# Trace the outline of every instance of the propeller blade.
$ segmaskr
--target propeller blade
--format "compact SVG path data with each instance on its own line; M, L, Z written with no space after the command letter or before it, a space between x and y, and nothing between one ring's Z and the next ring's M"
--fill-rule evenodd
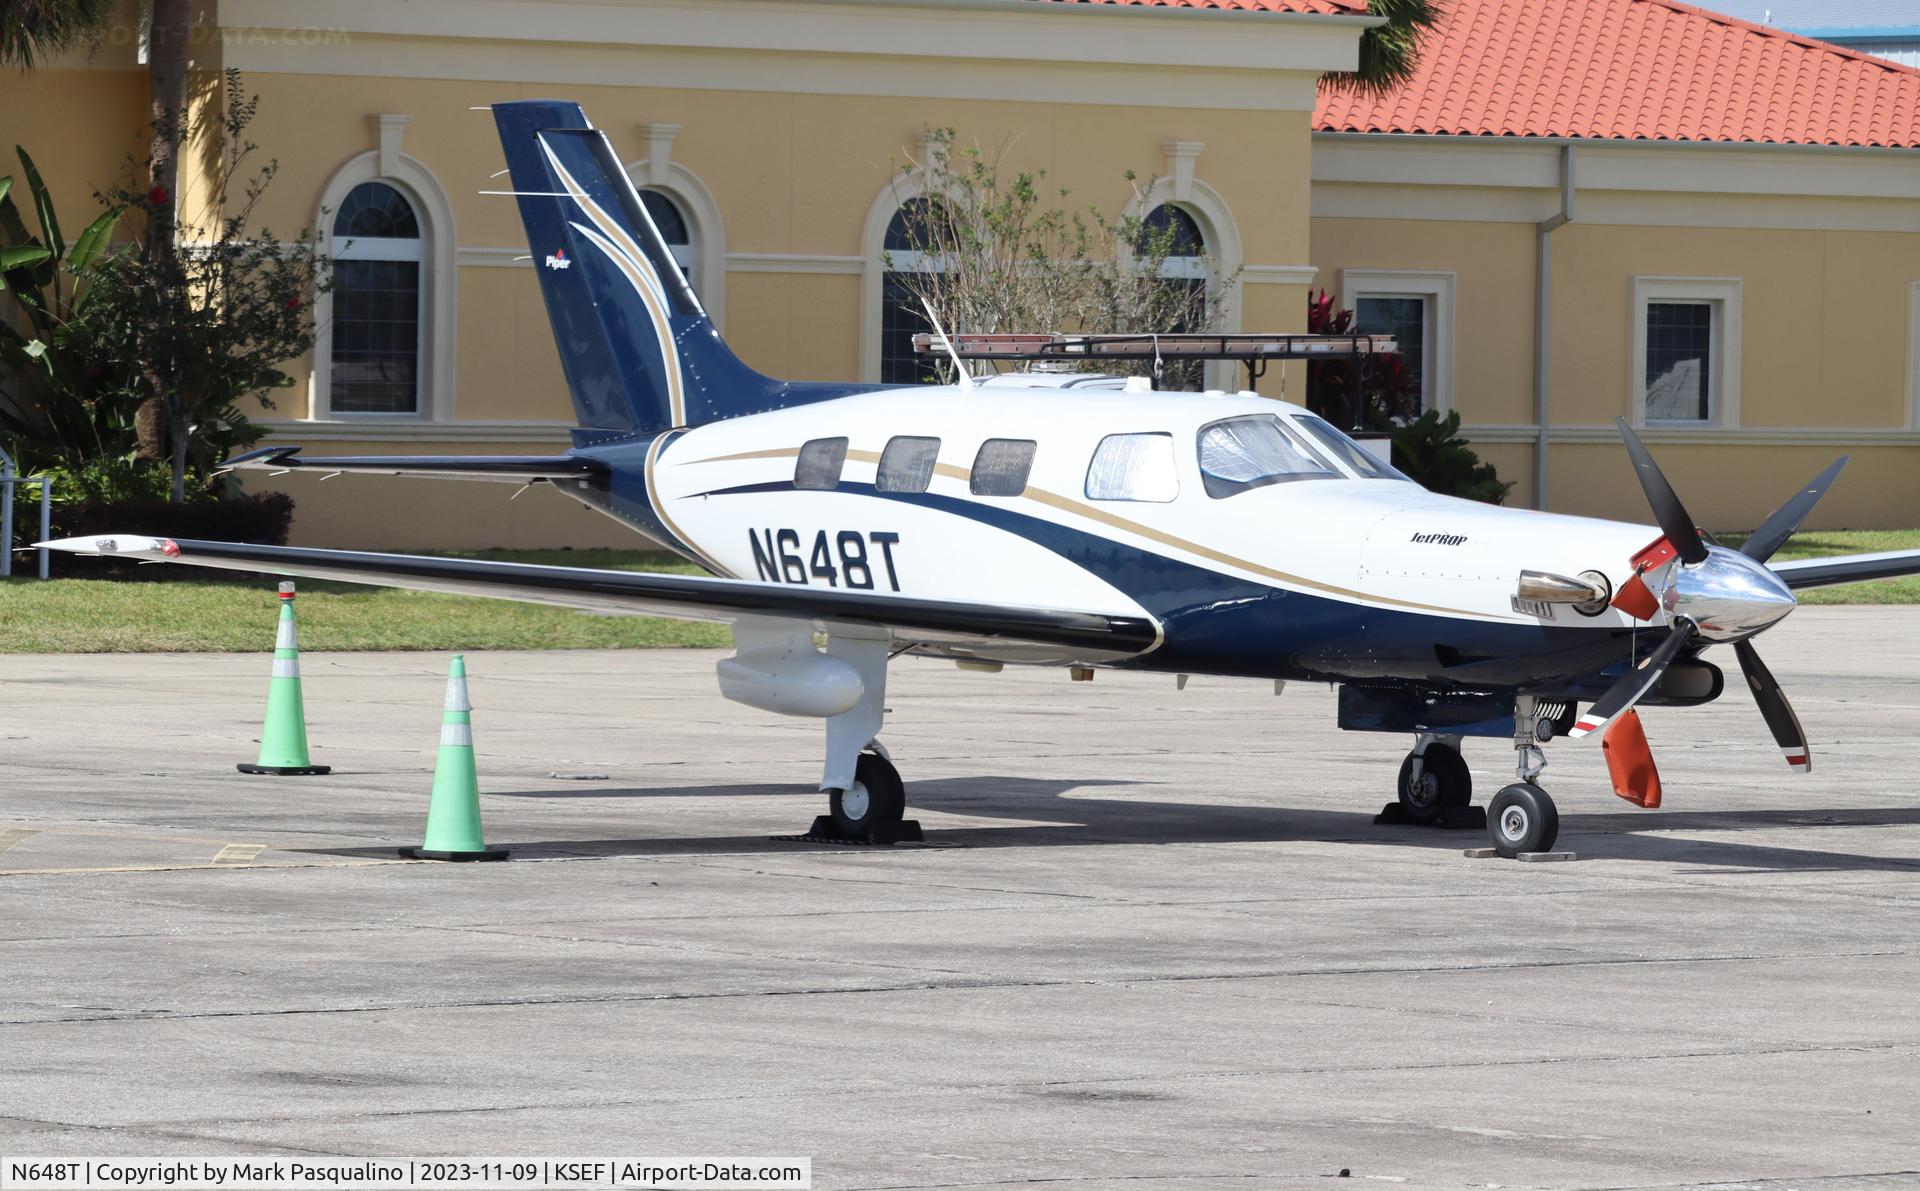
M1797 772L1809 772L1811 759L1805 733L1791 705L1776 680L1761 660L1750 640L1742 639L1734 645L1744 675L1770 731L1792 769Z
M1684 619L1676 618L1673 632L1642 665L1621 678L1582 715L1569 733L1571 737L1580 738L1603 728L1634 705L1655 686L1673 660L1693 636L1693 625Z
M1696 564L1708 558L1707 549L1694 522L1649 453L1632 430L1624 417L1617 417L1616 421L1644 492L1661 529L1684 563Z
M1850 456L1842 456L1773 513L1760 528L1749 537L1739 550L1748 557L1764 563L1783 545L1798 528L1801 522L1824 495L1849 460Z

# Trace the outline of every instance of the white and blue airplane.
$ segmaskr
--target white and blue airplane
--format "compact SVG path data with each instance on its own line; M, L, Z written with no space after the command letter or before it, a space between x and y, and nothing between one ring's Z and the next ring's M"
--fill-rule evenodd
M881 739L888 664L903 654L954 659L965 667L1056 666L1088 679L1099 668L1338 683L1341 728L1409 733L1414 742L1396 783L1401 818L1422 823L1460 818L1472 795L1460 744L1467 735L1511 738L1518 775L1486 807L1492 845L1504 856L1551 849L1559 827L1555 804L1538 784L1547 739L1621 730L1622 755L1645 757L1633 705L1708 703L1725 685L1704 651L1730 642L1773 736L1796 771L1810 766L1806 735L1751 639L1789 614L1799 588L1920 572L1920 550L1768 564L1837 475L1844 458L1792 497L1737 551L1707 542L1624 420L1620 429L1661 529L1637 525L1489 506L1428 493L1306 409L1256 395L1141 391L1119 377L1011 373L944 386L779 382L750 369L725 345L671 256L607 139L572 102L526 101L492 106L578 418L572 450L550 457L302 457L297 446L271 447L233 461L238 466L546 483L702 565L712 578L103 534L51 543L60 550L529 601L605 613L654 615L730 623L737 652L717 665L720 694L757 709L824 720L829 829L849 838L877 838L902 821L906 791Z

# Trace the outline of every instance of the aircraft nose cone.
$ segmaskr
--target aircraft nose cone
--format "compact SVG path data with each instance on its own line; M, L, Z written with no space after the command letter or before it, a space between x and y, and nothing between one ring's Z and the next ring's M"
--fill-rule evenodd
M1709 548L1709 559L1696 565L1679 567L1667 596L1668 612L1691 619L1702 636L1715 641L1731 641L1750 636L1780 621L1798 605L1791 591L1768 567L1737 552L1716 546Z

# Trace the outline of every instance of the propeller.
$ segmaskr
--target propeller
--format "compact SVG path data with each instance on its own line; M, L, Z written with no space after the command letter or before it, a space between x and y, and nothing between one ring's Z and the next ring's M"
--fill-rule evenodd
M1822 497L1849 461L1850 456L1842 456L1805 486L1770 516L1740 547L1741 553L1763 564L1791 537L1805 517Z
M1569 734L1577 738L1599 730L1630 709L1657 684L1670 664L1692 637L1694 626L1684 619L1676 618L1672 632L1647 660L1608 689L1577 722Z
M1794 710L1774 677L1762 661L1750 641L1743 640L1735 643L1735 649L1744 675L1770 731L1789 765L1797 772L1808 772L1812 764L1805 733Z
M1647 620L1661 605L1641 577L1678 557L1663 600L1671 613L1672 632L1645 661L1615 682L1579 719L1569 735L1583 737L1608 726L1657 686L1667 669L1687 646L1732 642L1748 686L1773 737L1795 772L1810 770L1810 753L1803 728L1780 686L1749 639L1786 615L1795 604L1792 595L1763 564L1784 544L1833 483L1849 458L1842 456L1776 510L1737 552L1707 544L1668 481L1623 417L1616 422L1647 498L1665 538L1636 557L1636 572L1614 603Z
M1617 417L1616 421L1646 497L1667 540L1677 550L1682 563L1695 564L1708 560L1708 550L1695 523L1645 447L1623 417Z

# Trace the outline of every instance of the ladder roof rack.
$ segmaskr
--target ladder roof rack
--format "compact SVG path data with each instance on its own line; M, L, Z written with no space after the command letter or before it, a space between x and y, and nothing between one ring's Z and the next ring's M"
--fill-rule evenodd
M954 353L963 359L1039 360L1126 359L1143 360L1238 360L1251 364L1277 359L1365 359L1398 351L1394 336L1361 334L1254 333L1082 334L1048 333L967 334L950 335ZM912 337L915 353L927 354L947 352L940 335L919 332Z

